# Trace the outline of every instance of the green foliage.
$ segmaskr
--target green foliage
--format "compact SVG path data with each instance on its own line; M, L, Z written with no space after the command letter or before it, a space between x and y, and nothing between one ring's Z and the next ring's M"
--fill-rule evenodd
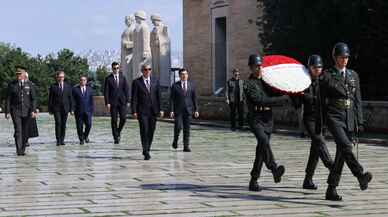
M102 85L100 86L104 86L104 81L106 77L107 75L108 77L109 72L106 66L99 66L96 71L96 73L97 81Z
M87 59L75 55L71 50L65 49L58 52L56 56L50 55L43 57L39 55L35 57L33 57L19 48L15 48L7 44L0 43L0 99L4 100L6 87L8 83L15 78L15 66L22 65L26 67L29 75L29 79L36 85L37 91L39 98L39 106L43 106L47 105L48 97L48 88L55 80L55 71L60 68L64 69L66 76L66 80L72 85L78 84L80 74L89 75Z
M291 56L305 63L309 55L314 54L320 54L324 59L327 66L332 65L331 50L334 44L341 41L346 43L350 46L352 53L350 67L354 69L360 74L361 84L365 98L374 99L382 99L388 95L388 88L385 88L385 82L388 77L384 72L388 70L388 63L385 58L388 54L388 36L387 32L388 20L388 2L381 0L372 1L364 0L258 0L258 6L264 7L264 13L258 17L257 24L260 32L259 37L264 44L264 54L282 54Z

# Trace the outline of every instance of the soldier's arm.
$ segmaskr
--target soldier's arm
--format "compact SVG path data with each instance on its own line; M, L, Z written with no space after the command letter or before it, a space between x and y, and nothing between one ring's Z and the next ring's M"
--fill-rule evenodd
M284 96L268 97L264 94L263 90L262 90L255 85L251 82L245 82L246 84L245 91L246 89L246 96L248 99L249 100L256 105L265 106L270 106L277 105L284 102L289 98L288 96Z
M38 100L36 88L34 84L32 82L31 85L31 93L30 97L31 95L32 108L32 112L36 113L37 111L37 100Z
M362 100L360 86L359 76L354 72L355 76L356 84L356 92L355 103L357 116L357 120L359 125L364 125L364 122L362 110Z
M324 86L323 87L323 82L324 81L320 80L318 86L317 102L315 105L316 112L315 115L316 120L315 125L316 123L315 132L317 134L321 134L326 123L326 115L325 115L327 110L326 97L327 99L326 90Z

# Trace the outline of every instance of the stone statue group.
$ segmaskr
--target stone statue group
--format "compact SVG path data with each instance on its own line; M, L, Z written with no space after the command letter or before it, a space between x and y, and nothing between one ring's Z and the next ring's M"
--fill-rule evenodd
M122 33L121 42L121 70L126 77L129 83L141 75L141 66L145 64L152 65L153 71L153 75L159 77L161 87L162 86L170 86L171 51L171 45L168 33L168 27L162 23L162 18L158 15L152 15L151 20L154 26L152 32L150 32L148 24L146 23L147 15L145 11L138 11L133 15L125 16L125 24L127 25L127 29Z

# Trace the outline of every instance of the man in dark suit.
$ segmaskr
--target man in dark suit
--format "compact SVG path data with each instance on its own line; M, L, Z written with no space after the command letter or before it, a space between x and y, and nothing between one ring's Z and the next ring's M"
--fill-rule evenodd
M57 146L65 145L64 140L65 138L66 124L69 112L71 112L72 106L72 87L64 81L65 79L65 75L64 70L60 69L56 73L56 82L50 86L49 91L48 109L49 113L54 115L55 123L55 128L56 140Z
M73 109L75 117L77 129L77 133L80 141L80 145L83 145L85 142L88 143L90 142L88 137L91 129L92 123L92 117L94 109L93 95L93 91L91 87L87 86L87 77L83 75L80 76L80 81L79 85L74 86L72 90L73 102ZM85 125L85 130L84 128Z
M176 150L178 146L178 140L180 132L183 126L183 136L184 152L192 152L189 146L190 128L191 120L193 114L197 119L199 116L198 107L195 88L192 82L188 81L188 71L185 69L180 69L179 72L180 80L171 86L170 101L171 112L169 117L174 118L174 140L172 146Z
M25 155L25 150L29 135L30 122L32 118L36 118L37 114L36 110L37 106L37 100L35 88L32 82L25 80L25 68L20 66L16 68L16 79L8 84L7 93L7 99L5 109L5 116L7 120L11 114L14 127L14 136L15 140L16 150L18 156Z
M132 86L132 94L131 101L132 111L134 118L138 119L139 123L143 153L145 160L149 160L151 157L149 153L153 139L156 125L156 119L158 115L163 116L163 112L160 107L160 88L159 81L151 77L151 68L148 64L141 66L141 70L143 75L137 79L133 81Z
M104 87L104 92L105 104L107 108L111 115L111 123L112 133L114 140L114 144L119 144L121 136L121 132L126 122L127 110L129 103L129 87L126 79L121 72L119 72L120 67L117 62L113 62L112 65L112 74L111 74L105 78ZM119 126L117 127L118 115L120 116Z

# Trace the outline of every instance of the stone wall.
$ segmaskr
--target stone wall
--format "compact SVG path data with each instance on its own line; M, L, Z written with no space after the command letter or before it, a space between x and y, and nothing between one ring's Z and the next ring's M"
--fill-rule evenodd
M209 4L208 0L183 0L183 41L184 45L183 49L184 61L184 66L189 69L191 73L191 77L195 82L198 87L200 94L205 95L211 94L212 90L212 84L210 72L211 70L211 28Z
M211 8L214 3L222 1L206 0L183 0L183 38L184 46L183 50L184 58L184 66L192 72L191 77L196 84L200 95L213 95L213 90L214 76L212 70L212 46L212 21ZM256 24L256 20L262 10L257 7L257 0L224 0L227 4L227 40L228 78L231 76L231 69L238 68L243 72L241 77L245 78L248 76L247 59L250 54L259 53L262 49L261 43L258 39L258 32Z

